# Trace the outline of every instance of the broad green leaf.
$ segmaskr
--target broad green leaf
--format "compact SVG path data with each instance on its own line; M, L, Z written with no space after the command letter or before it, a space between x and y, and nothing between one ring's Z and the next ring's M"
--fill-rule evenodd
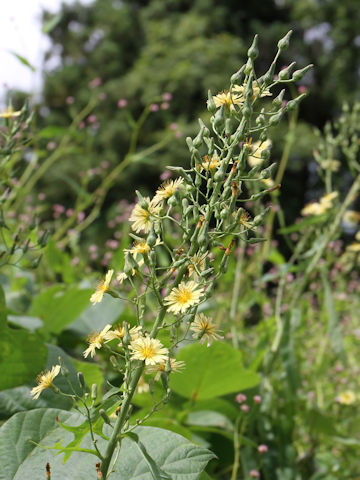
M28 385L4 390L0 392L0 418L6 418L20 411L49 407L67 410L71 408L72 404L68 398L55 394L50 388L43 391L38 399L34 400L30 393L32 386L35 386L35 381L37 374L44 370L51 370L51 367L59 363L59 356L68 371L68 378L74 389L78 394L82 394L77 379L77 371L73 364L73 360L60 348L54 345L47 345L47 362L39 366L38 370L27 380ZM54 384L64 392L69 394L73 393L67 381L62 375L58 375L54 380ZM98 369L97 365L88 363L87 365L93 366Z
M102 330L106 324L112 324L116 321L123 311L124 307L124 303L120 300L114 298L109 295L105 295L100 303L93 305L90 304L76 319L68 328L81 336L86 336L91 332L95 330Z
M277 232L279 234L288 234L300 231L310 226L324 223L324 221L329 217L326 215L317 215L319 216L314 216L306 218L295 224L284 228L278 229Z
M26 330L20 329L13 329L6 327L1 331L0 344L0 369L3 373L0 377L0 390L12 388L32 381L44 366L47 359L47 348L39 336Z
M15 478L19 469L22 466L36 446L33 442L40 443L55 430L59 431L56 421L56 417L61 414L62 421L65 421L71 414L58 409L38 409L27 412L20 412L15 415L0 428L0 480L11 480ZM36 477L36 472L29 471L23 478L33 479L38 478L45 479L45 466L47 461L38 467L38 477Z
M9 323L20 327L25 328L30 331L34 331L42 327L43 323L40 318L30 316L20 315L9 315L8 318Z
M40 294L35 298L32 306L31 315L37 316L43 320L44 324L44 329L49 332L59 333L75 320L84 310L89 304L89 300L93 290L87 289L68 288L64 291L62 286L54 285Z
M226 343L216 342L209 347L195 343L186 347L179 351L176 359L185 361L186 367L183 372L173 373L170 378L170 387L177 393L182 396L193 400L213 398L235 392L242 391L255 386L259 383L260 379L257 373L243 369L242 362L241 353Z
M51 466L51 480L87 480L96 477L95 467L96 459L93 455L81 452L74 452L70 459L63 465L62 455L57 455L55 450L42 448L46 447L53 447L55 443L60 442L65 446L73 437L73 433L59 427L54 429L56 416L59 415L61 421L67 420L70 425L73 418L69 419L69 413L53 409L41 409L28 412L20 412L6 422L0 430L0 465L6 465L6 469L0 469L0 480L43 480L45 475L45 466L48 461ZM209 461L216 456L207 449L198 447L179 435L172 432L152 427L138 427L134 431L138 436L147 453L155 463L157 467L173 480L197 480ZM120 454L110 478L125 480L153 480L148 465L141 454L130 439L124 437ZM92 449L92 444L88 435L82 445L82 449ZM104 451L106 444L102 438L96 438L100 450ZM30 440L40 443L43 447L33 445ZM9 448L12 454L8 455Z
M233 425L231 421L224 415L218 412L209 410L201 410L203 411L190 412L187 419L187 424L197 426L209 426L218 427L226 430L233 431Z
M104 379L102 372L100 368L97 364L93 363L80 361L75 359L71 359L77 371L81 371L84 375L85 381L87 385L91 388L92 384L97 384L99 392L100 390Z
M184 405L184 409L188 409L192 412L195 412L203 410L211 410L220 413L225 416L231 420L235 420L239 413L239 409L229 402L221 398L213 398L210 400L198 400L196 403L188 402Z
M35 67L24 57L13 51L9 51L9 53L10 53L15 57L24 65L29 68L34 72L36 71Z

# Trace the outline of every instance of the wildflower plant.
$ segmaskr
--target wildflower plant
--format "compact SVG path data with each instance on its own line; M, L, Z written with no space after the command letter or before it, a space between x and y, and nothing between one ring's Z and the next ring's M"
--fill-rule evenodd
M117 284L112 277L114 272L111 268L90 299L93 304L101 302L104 294L127 301L136 313L136 320L132 326L126 321L114 326L106 325L104 329L91 335L84 356L93 357L102 350L109 355L113 366L122 379L121 385L113 387L99 400L95 387L89 388L80 373L79 380L82 387L82 395L70 395L76 408L84 415L92 441L92 448L86 451L99 457L98 478L109 478L116 465L117 455L121 454L122 439L129 438L137 444L145 457L153 478L160 478L157 469L133 430L170 399L171 391L171 372L186 370L186 364L176 359L176 353L186 341L205 342L210 349L213 341L221 341L223 336L212 316L203 313L214 294L215 287L228 269L231 257L237 244L255 244L263 241L260 230L269 209L263 207L262 199L281 186L271 182L276 163L270 164L270 152L269 129L280 122L287 112L297 108L306 94L284 103L284 89L275 95L279 88L298 81L312 66L294 71L294 63L276 75L276 61L289 44L290 32L278 42L278 49L270 68L261 76L257 75L254 63L259 51L257 35L248 51L248 61L231 78L229 88L215 95L209 92L207 106L211 115L209 127L200 119L197 137L186 139L190 154L189 168L167 167L177 177L160 185L152 199L137 192L138 201L130 216L133 246L124 250L124 267L116 276ZM162 379L162 398L143 419L131 424L132 401L136 392L145 387L144 375L155 375L154 380ZM45 378L34 393L39 394L50 382ZM63 452L72 451L58 443L54 448ZM107 438L101 447L95 434Z

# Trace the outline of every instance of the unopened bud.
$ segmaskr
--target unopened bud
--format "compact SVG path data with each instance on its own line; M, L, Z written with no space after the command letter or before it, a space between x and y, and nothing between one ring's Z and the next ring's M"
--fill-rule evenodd
M290 30L283 38L279 40L278 45L277 45L279 50L282 51L286 50L288 48L290 39L292 32L292 30Z
M292 78L293 81L297 81L301 80L306 73L312 68L313 68L313 64L311 64L299 70L297 70L293 73Z

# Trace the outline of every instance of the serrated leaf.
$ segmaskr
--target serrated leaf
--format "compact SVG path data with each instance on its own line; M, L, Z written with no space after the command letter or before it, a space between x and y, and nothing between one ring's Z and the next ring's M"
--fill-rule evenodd
M255 386L261 381L257 373L243 369L241 353L226 343L216 342L209 347L195 343L186 347L179 351L176 359L185 361L186 367L184 371L177 373L173 373L170 378L170 386L175 392L184 397L194 400L207 399L228 394L233 392L242 391Z

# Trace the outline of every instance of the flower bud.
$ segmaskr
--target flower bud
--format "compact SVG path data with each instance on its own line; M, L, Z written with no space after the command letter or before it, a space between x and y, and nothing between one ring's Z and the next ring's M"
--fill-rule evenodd
M313 64L310 64L302 69L298 70L295 71L292 76L292 81L297 81L301 80L306 73L312 68L313 68Z
M281 70L278 75L279 80L288 80L290 76L291 71L294 67L296 64L296 62L292 62L289 66Z
M277 46L278 46L279 51L283 51L287 49L289 45L289 41L292 33L292 30L291 30L281 39L280 39Z
M236 83L238 84L241 83L242 79L244 75L244 71L245 67L244 64L236 73L231 76L231 83L232 85Z
M212 97L211 91L209 89L208 93L207 108L210 113L213 114L216 112L216 106Z
M96 400L97 396L97 385L95 382L93 385L92 383L91 392L91 398L92 400Z
M100 409L99 412L101 416L106 424L111 425L111 422L109 418L104 409Z
M252 44L248 51L248 57L253 60L258 57L259 51L257 46L258 44L258 37L257 33L254 37L253 43Z

